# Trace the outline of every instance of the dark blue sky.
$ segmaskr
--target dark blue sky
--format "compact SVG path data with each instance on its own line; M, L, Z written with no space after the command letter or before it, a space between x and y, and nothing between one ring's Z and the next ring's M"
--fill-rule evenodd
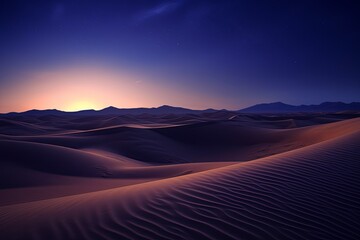
M154 85L160 85L184 92L184 100L190 93L200 96L195 101L193 107L221 107L235 109L262 102L282 101L293 104L303 104L318 103L325 101L343 101L347 102L360 101L360 1L228 1L172 0L152 1L148 0L108 1L26 1L2 0L0 4L0 90L1 94L29 81L22 73L34 71L48 71L76 65L96 64L114 69L129 69L134 72L141 73L146 82L146 76L152 79ZM181 99L182 95L178 93L176 101L165 96L162 104L176 104L190 107L191 103ZM159 104L145 99L137 103L144 106ZM0 106L6 110L11 104L4 104ZM121 103L112 103L120 107L128 107ZM8 98L2 97L3 102L12 101ZM56 81L49 78L44 81Z

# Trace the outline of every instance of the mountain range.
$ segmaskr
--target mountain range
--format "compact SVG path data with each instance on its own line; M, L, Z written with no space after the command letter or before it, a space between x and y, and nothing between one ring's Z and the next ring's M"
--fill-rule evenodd
M291 105L280 102L275 102L273 103L267 103L259 104L246 108L240 110L237 112L246 113L281 113L312 112L332 112L353 111L360 111L360 102L345 103L341 102L325 102L318 105Z
M99 110L84 110L73 112L68 112L55 109L39 110L35 109L23 112L12 112L0 115L34 115L38 116L51 115L56 115L61 116L66 115L75 115L79 116L94 115L125 115L130 114L134 115L145 114L159 115L166 114L190 114L209 113L219 111L215 109L195 110L186 108L163 105L163 106L151 108L117 108L112 106ZM345 103L341 102L325 102L318 105L291 105L280 102L275 102L273 103L266 103L254 105L234 112L243 113L285 113L308 112L332 112L355 111L360 111L360 102ZM224 109L223 109L220 111L229 111Z
M186 108L163 105L164 106L149 108L117 108L112 106L99 110L84 110L73 112L62 111L57 109L37 110L35 109L23 112L12 112L1 115L37 115L35 116L53 115L63 116L72 115L84 116L91 115L124 115L133 114L131 115L148 114L158 115L167 114L193 114L211 112L218 111L214 109L198 110L188 109Z

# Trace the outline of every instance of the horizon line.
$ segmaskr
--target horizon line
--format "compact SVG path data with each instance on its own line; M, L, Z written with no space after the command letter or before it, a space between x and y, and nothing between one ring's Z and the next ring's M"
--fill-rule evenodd
M180 106L176 106L164 104L162 105L151 107L124 107L124 108L113 106L115 105L110 105L106 107L97 109L92 108L88 109L84 109L72 111L70 109L70 111L54 108L41 109L37 109L35 108L22 111L20 111L0 112L0 114L21 113L23 113L31 111L50 111L50 110L68 113L76 113L84 111L97 111L95 112L101 111L108 108L114 108L122 110L139 109L143 108L144 109L156 109L162 107L184 108L183 109L198 111L215 110L222 111L220 110L233 111L240 111L244 109L258 105L267 104L281 103L282 104L292 106L305 106L320 105L326 103L343 103L345 104L360 103L360 101L345 102L343 101L325 101L318 104L302 104L296 105L285 103L281 101L276 101L274 102L267 102L254 104L249 106L237 109L232 110L232 109L223 108L219 109L213 108L211 107L203 109L196 109Z

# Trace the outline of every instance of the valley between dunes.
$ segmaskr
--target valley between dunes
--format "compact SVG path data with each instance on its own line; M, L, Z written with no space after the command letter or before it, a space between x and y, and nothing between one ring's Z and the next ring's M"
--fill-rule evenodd
M212 113L152 116L142 115L72 117L46 116L0 117L0 148L1 152L0 185L0 239L247 239L360 239L360 119L358 115L334 114L313 114L272 116L258 115L235 115L230 112L218 112Z

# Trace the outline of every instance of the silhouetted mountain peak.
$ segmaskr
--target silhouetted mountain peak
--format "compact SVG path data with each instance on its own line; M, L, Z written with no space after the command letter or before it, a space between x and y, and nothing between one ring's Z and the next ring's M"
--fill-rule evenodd
M291 106L288 104L286 104L282 102L272 102L274 103L269 103L269 105L273 105L282 106Z
M156 115L165 114L195 114L222 111L227 111L226 109L216 110L211 108L204 110L196 110L180 107L176 107L168 105L162 105L162 106L150 108L119 108L112 106L107 107L101 110L84 110L73 112L67 112L54 109L40 110L35 109L19 113L15 112L7 113L7 115L33 115L42 116L49 115L58 116L69 115L76 116L99 115L125 115L129 114L133 115L148 114ZM247 113L283 113L306 112L330 112L353 111L360 111L360 102L345 103L341 102L325 102L318 105L301 105L297 106L291 105L281 102L274 102L272 103L263 103L239 110L238 112Z
M170 108L176 108L178 107L174 107L169 105L164 105L157 107L161 109Z
M360 111L360 103L356 102L347 104L342 102L324 102L318 105L300 105L298 106L290 105L280 102L273 102L275 103L259 104L255 105L238 111L240 112L253 113L282 113L305 112L329 112L352 111Z
M113 106L108 106L110 107L107 107L101 110L117 110L119 109Z

